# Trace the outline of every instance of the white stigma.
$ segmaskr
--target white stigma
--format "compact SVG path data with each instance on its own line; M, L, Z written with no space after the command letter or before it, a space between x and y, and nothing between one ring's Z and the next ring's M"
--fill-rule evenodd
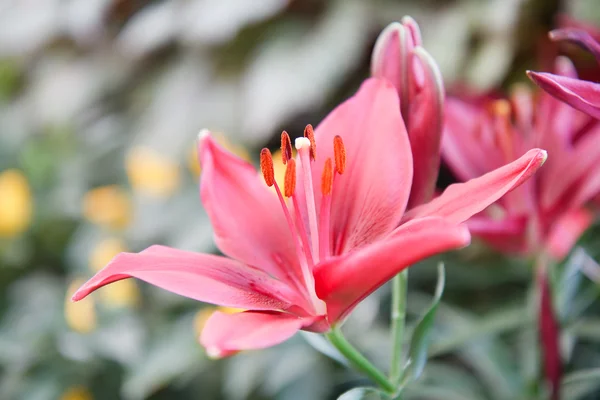
M209 136L210 136L210 131L207 129L201 129L197 136L198 140L201 140Z
M299 150L303 148L310 148L310 146L311 144L309 139L305 137L300 137L295 139L295 146L297 150Z

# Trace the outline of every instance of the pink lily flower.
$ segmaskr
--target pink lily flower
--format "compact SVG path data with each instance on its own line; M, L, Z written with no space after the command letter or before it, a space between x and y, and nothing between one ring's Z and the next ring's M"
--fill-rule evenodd
M547 92L558 99L565 102L573 107L594 117L600 119L600 83L581 80L576 77L563 76L549 73L528 71L528 76L539 86ZM550 38L553 40L568 40L578 44L590 51L600 63L600 45L587 31L571 28L565 28L550 32Z
M433 196L439 170L440 156L440 140L442 131L444 92L442 78L436 63L423 47L419 27L411 17L404 17L401 23L395 22L386 27L379 36L373 51L371 69L372 76L386 79L393 84L399 94L401 112L409 137L413 158L413 182L408 207L409 209L429 201Z
M600 192L600 170L594 167L600 160L600 122L543 92L534 100L534 96L525 88L519 87L510 99L494 100L482 103L472 103L456 99L448 99L446 105L446 120L442 148L443 157L458 178L466 180L486 172L515 159L527 149L534 146L543 146L549 150L551 157L547 165L530 180L467 222L470 231L500 251L538 257L537 280L540 295L539 312L540 338L543 350L546 376L552 387L552 398L557 400L562 367L558 340L559 330L552 306L550 288L547 276L548 256L556 261L562 260L570 251L578 239L594 220L592 215L584 205ZM575 76L574 66L566 59L560 58L557 63L558 76Z
M282 134L282 154L286 167L285 185L281 189L274 178L273 162L268 148L261 152L261 175L248 163L220 147L207 132L200 135L199 157L202 164L201 197L214 228L216 243L225 256L192 253L162 246L153 246L137 254L121 253L76 292L72 300L80 300L96 289L117 280L134 277L177 294L205 302L248 310L237 314L214 313L205 324L200 340L211 356L225 356L241 350L263 348L282 342L301 329L324 333L340 321L363 299L403 269L428 256L467 245L470 240L469 232L461 222L480 211L525 180L545 161L545 151L534 149L518 160L476 180L450 188L426 209L400 224L410 194L413 166L409 142L400 113L396 90L384 80L368 79L354 96L337 107L314 131L308 125L304 137L296 139L297 157L292 159L291 141L286 132Z
M561 260L567 255L579 237L593 221L592 215L584 207L587 202L600 192L600 170L592 167L600 161L600 122L541 92L537 99L525 88L519 86L510 99L492 100L475 104L454 98L448 99L446 103L446 120L441 153L448 165L459 179L468 180L515 159L532 147L538 146L546 148L552 156L544 168L531 180L499 201L484 212L471 219L468 223L471 233L481 238L500 251L525 255L535 255L545 251L556 260ZM559 58L556 68L560 76L575 76L574 66L566 58Z

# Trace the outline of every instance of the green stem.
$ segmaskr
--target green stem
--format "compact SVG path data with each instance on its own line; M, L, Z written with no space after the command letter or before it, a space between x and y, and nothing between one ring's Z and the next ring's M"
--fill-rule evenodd
M395 392L396 388L393 384L389 382L386 376L345 339L339 327L333 327L332 330L325 334L327 338L348 361L359 371L365 374L387 392L391 394Z
M402 367L402 354L405 325L408 270L406 269L394 277L392 281L391 327L392 337L392 357L390 371L390 379L393 384L398 385L401 381L403 372Z

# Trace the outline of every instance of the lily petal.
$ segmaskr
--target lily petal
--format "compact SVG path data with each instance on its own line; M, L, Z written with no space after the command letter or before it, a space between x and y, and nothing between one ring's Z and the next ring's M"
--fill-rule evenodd
M579 207L597 193L600 187L596 187L591 190L588 197L583 196L578 204L573 204L574 200L580 198L576 194L586 190L584 187L591 176L599 173L595 167L600 161L600 127L589 132L575 143L574 147L570 151L564 150L562 156L557 158L553 157L553 163L544 168L544 174L540 176L540 204L544 210L556 209L558 205L569 207ZM559 176L562 178L557 180L555 176Z
M460 180L464 181L478 177L489 171L491 166L499 166L504 163L499 150L492 140L486 140L491 135L492 123L480 106L471 104L455 98L447 98L444 107L444 131L442 137L442 152L445 161Z
M202 201L210 218L215 234L216 244L223 253L246 264L256 266L280 280L298 288L302 287L302 275L297 259L294 246L295 241L286 223L281 206L275 194L270 191L262 178L252 165L225 150L209 135L204 135L199 141L199 157L202 165L201 186L200 190Z
M593 117L600 119L600 84L548 73L527 71L528 77L544 90L553 96L579 110L588 114Z
M332 247L335 255L372 242L392 231L398 224L405 209L409 195L412 177L412 157L407 133L400 114L397 94L393 86L386 81L372 78L365 81L355 96L338 106L315 130L315 136L317 147L317 158L313 165L313 181L320 182L325 160L329 157L334 158L333 145L335 135L342 136L346 150L347 163L345 173L336 176L333 189L331 211L331 227ZM321 191L315 191L317 210L319 210L322 196Z
M584 208L572 210L563 215L554 222L546 240L546 248L548 252L554 259L559 261L566 257L581 236L594 221L594 214Z
M451 185L438 197L426 204L418 207L410 211L405 215L404 220L408 220L421 217L432 216L441 217L455 223L464 222L475 214L483 210L507 193L523 183L543 164L547 157L546 151L539 149L532 149L515 161L479 177L466 182Z
M496 249L503 252L518 253L522 253L526 252L526 241L528 217L511 217L500 220L495 220L481 216L473 216L466 223L472 235L483 240L491 246Z
M224 357L242 350L260 349L269 347L280 343L288 339L309 322L290 314L271 312L246 312L230 314L217 311L210 316L206 322L199 341L206 349L209 356L214 357Z
M388 80L400 93L402 87L407 88L407 82L403 81L407 75L407 57L408 51L407 46L411 45L409 33L401 23L397 22L392 22L379 35L373 50L371 61L371 76ZM407 99L403 97L400 102Z
M470 235L466 226L454 224L441 218L423 218L414 220L400 226L387 238L350 253L329 259L315 267L315 278L317 295L326 302L329 322L332 324L341 319L350 312L355 305L402 270L427 257L449 250L466 246L470 241Z
M549 33L549 37L554 41L565 40L570 41L579 45L593 54L596 59L600 62L600 45L589 33L582 29L571 28L555 29Z
M120 253L106 266L76 291L72 298L75 301L81 300L96 289L119 280L134 277L171 292L200 301L231 307L264 310L279 310L286 309L300 297L287 286L259 270L230 259L213 255L189 252L162 246L153 246L140 253Z
M440 141L442 129L444 96L443 82L437 65L431 56L421 47L416 47L413 52L412 57L413 66L412 70L410 103L408 105L408 115L402 115L407 123L408 132L413 156L413 180L408 207L411 208L429 201L433 195L438 174L440 161Z

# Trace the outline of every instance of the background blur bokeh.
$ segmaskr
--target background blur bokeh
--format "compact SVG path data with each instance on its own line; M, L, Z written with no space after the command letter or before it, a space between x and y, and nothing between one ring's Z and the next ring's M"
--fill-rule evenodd
M421 1L299 0L1 0L0 15L0 399L44 400L139 399L333 399L349 387L367 382L309 346L308 340L318 347L318 337L302 335L269 350L244 353L225 360L209 360L195 339L212 308L129 279L112 285L77 304L68 300L74 289L120 251L137 251L157 243L193 251L215 251L211 229L198 197L195 139L200 128L211 128L225 145L241 156L254 160L261 146L275 147L282 128L297 137L307 123L317 124L333 106L353 92L367 75L371 49L380 30L389 23L409 14L420 24L426 48L438 62L450 94L464 86L483 91L525 80L524 69L544 69L557 49L546 40L546 33L562 19L574 18L600 27L600 9L596 0L425 0ZM437 319L432 354L423 380L407 396L416 399L511 399L527 391L535 371L536 349L524 345L534 333L532 320L524 305L532 274L527 263L506 259L477 243L465 251L446 256L447 288ZM589 264L592 272L599 255L600 229L589 231L560 273L559 309L565 328L562 341L569 356L567 372L600 365L599 286L571 265ZM388 365L388 291L385 287L358 307L344 328L349 339L379 365ZM409 320L427 308L436 279L435 259L410 270ZM568 399L600 399L600 387L575 376L567 377ZM563 49L590 80L600 77L592 58L572 48ZM452 181L447 171L440 178L441 187Z

